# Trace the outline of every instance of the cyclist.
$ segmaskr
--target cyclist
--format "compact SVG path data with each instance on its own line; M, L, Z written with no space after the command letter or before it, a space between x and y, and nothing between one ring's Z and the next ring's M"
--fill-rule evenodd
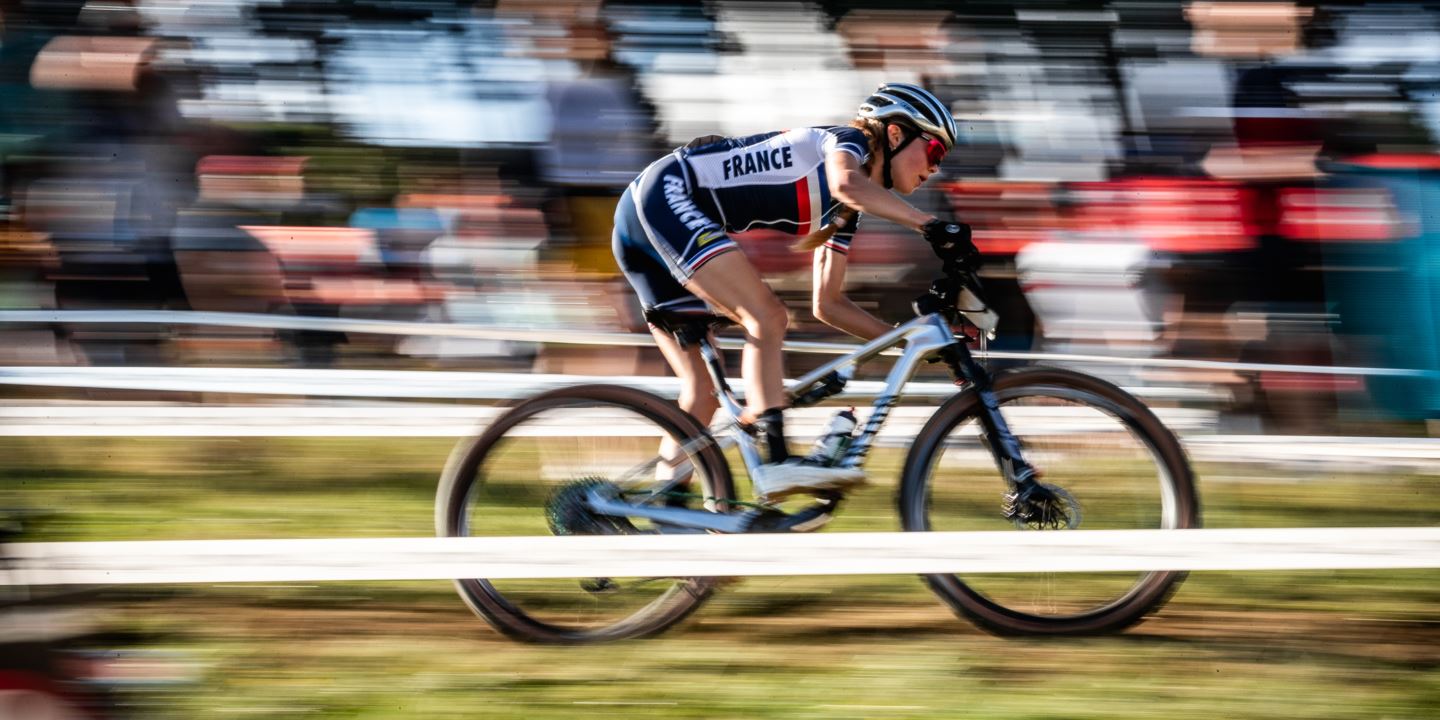
M617 207L612 245L620 267L640 298L660 350L681 381L680 407L707 422L719 405L698 348L684 347L654 323L656 311L713 311L735 320L747 335L741 372L747 397L746 418L765 439L766 461L752 479L756 495L771 500L806 491L845 489L865 482L859 469L822 466L789 456L785 443L782 344L788 324L787 310L727 233L766 227L802 237L795 249L814 252L813 313L824 323L867 341L892 328L848 299L842 292L848 251L861 214L873 215L919 231L944 260L973 264L978 258L966 224L939 220L897 197L912 193L930 177L956 141L956 125L946 106L927 90L912 84L886 83L865 99L849 126L809 127L742 137L703 136L651 164L626 190Z

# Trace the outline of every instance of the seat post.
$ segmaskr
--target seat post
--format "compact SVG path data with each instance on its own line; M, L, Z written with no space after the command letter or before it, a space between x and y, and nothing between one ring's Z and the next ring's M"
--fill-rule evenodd
M725 377L719 352L707 335L698 340L697 345L713 382L717 399L724 410L730 417L738 430L734 433L743 460L748 472L752 473L763 463L758 445L753 435L753 426L746 426L740 422L744 409Z
M697 345L715 388L717 398L728 413L738 420L741 416L744 408L736 397L725 376L720 353L707 336L698 340Z

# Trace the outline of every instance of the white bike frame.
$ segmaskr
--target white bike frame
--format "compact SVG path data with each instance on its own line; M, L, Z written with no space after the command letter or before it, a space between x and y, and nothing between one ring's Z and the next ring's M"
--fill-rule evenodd
M900 397L902 388L913 376L919 364L943 348L960 342L940 314L928 314L908 321L850 353L832 361L794 381L786 390L792 400L803 398L811 391L824 386L833 387L821 397L835 394L854 374L859 365L898 345L904 344L904 350L887 377L885 388L872 405L873 409L860 432L838 464L847 467L857 466L864 462L876 435ZM721 407L728 417L724 425L731 430L727 437L731 442L721 441L723 447L738 443L741 456L751 477L762 461L756 439L741 427L742 404L726 381L719 353L708 337L697 344L715 386Z

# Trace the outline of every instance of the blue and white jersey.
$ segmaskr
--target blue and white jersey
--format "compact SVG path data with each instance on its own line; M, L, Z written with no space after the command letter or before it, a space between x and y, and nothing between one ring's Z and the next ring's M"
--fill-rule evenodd
M700 268L727 253L741 250L730 233L765 228L804 237L832 222L843 205L830 194L825 164L827 157L839 152L850 153L862 163L868 158L868 143L863 132L852 127L812 127L740 138L723 138L682 148L652 163L626 190L617 204L612 245L619 266L647 309L673 309L705 304L686 287ZM859 219L834 234L823 246L834 252L847 253Z
M850 153L862 163L869 157L867 138L860 130L846 125L802 128L738 138L727 138L677 152L686 165L690 194L698 207L730 232L767 228L803 237L829 223L842 204L829 193L825 157L837 152ZM825 247L845 254L848 250L858 222L837 232Z

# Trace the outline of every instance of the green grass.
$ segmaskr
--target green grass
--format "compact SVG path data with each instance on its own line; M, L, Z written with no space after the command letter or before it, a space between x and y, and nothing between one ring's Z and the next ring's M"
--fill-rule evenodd
M947 610L915 577L901 576L750 578L727 588L690 620L660 638L589 647L538 647L506 641L468 612L447 583L350 583L274 586L184 586L121 601L105 616L108 622L153 633L156 647L178 651L193 679L156 694L144 718L567 718L581 717L818 718L1429 718L1440 708L1440 573L1428 571L1194 573L1160 614L1122 635L1075 640L1003 639L983 634ZM452 443L446 440L124 439L5 439L0 439L0 462L9 492L0 504L49 510L32 540L64 540L418 536L431 534L434 485ZM1270 468L1199 467L1205 520L1208 527L1434 525L1440 517L1436 478L1335 474L1314 480ZM871 466L878 486L856 496L829 532L897 529L893 492L899 457L882 451Z

